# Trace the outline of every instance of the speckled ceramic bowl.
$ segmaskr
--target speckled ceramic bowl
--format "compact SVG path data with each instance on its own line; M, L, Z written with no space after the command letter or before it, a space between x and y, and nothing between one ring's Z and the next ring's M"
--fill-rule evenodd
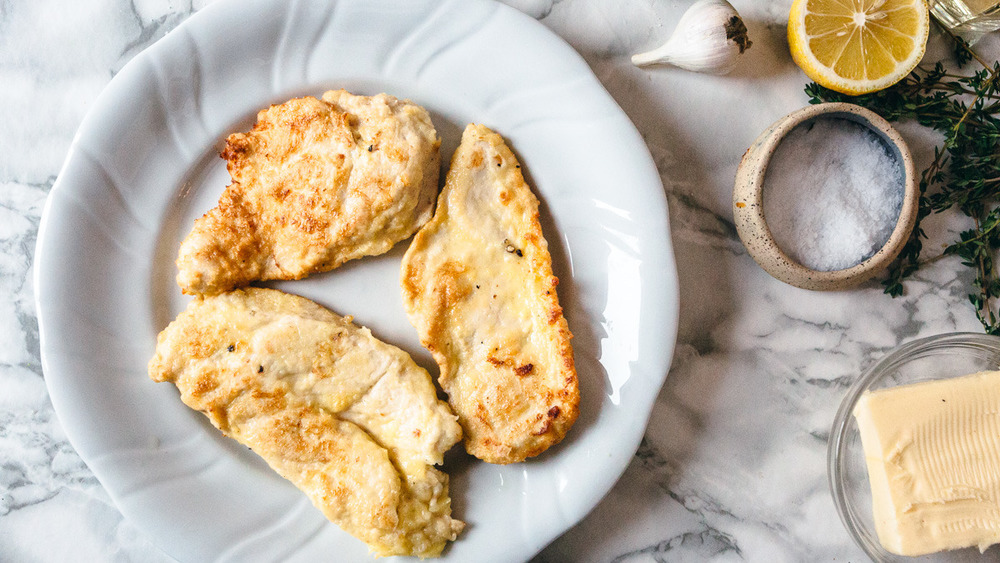
M873 112L856 105L844 103L827 103L808 106L787 115L770 126L759 136L745 153L737 172L733 194L733 209L735 222L740 238L750 254L762 268L777 279L797 287L815 290L841 290L868 280L886 268L902 249L916 222L919 195L913 162L909 149L901 137L888 122ZM783 138L796 127L809 121L829 118L847 119L867 127L884 140L892 155L900 161L904 171L904 192L902 206L895 227L886 243L870 257L848 268L829 271L814 270L795 261L778 246L766 222L763 204L763 186L769 161Z

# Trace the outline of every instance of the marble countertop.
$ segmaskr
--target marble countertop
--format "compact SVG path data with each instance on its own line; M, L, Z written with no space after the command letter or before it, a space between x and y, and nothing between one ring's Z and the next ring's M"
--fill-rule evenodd
M559 34L580 52L644 137L659 169L668 200L680 283L680 325L674 361L639 449L619 482L589 516L537 556L537 562L754 561L864 561L839 521L827 484L826 455L831 423L845 391L867 365L901 342L951 331L982 331L966 299L970 278L954 259L938 260L906 284L906 296L892 300L875 280L850 291L819 293L796 289L771 278L752 261L737 238L730 211L733 176L744 149L774 120L808 103L802 88L808 81L790 59L785 38L789 0L731 0L745 18L754 45L735 72L721 78L665 68L642 70L630 65L629 55L663 42L691 0L506 0ZM206 4L209 0L41 0L0 4L0 318L0 561L171 561L122 515L66 439L48 397L41 368L32 282L32 259L41 210L81 119L104 86L128 60ZM934 136L909 123L899 126L921 168L931 159ZM929 248L965 227L960 216L944 214L928 220ZM987 38L986 49L996 54L995 38Z

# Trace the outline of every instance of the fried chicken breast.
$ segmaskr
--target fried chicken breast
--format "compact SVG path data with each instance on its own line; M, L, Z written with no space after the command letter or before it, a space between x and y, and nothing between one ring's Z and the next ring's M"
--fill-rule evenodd
M407 315L440 367L439 381L464 430L466 451L491 464L518 462L538 454L561 440L577 418L579 395L568 326L558 302L550 254L539 223L538 201L524 180L518 162L501 137L482 125L469 125L454 156L433 219L418 232L402 261L401 282Z
M232 179L216 206L199 219L181 245L177 261L177 281L185 294L214 294L258 280L288 280L330 270L351 259L384 253L399 241L410 236L432 216L440 168L439 139L425 108L387 95L356 96L341 90L326 92L321 100L305 96L260 111L252 131L230 135L222 155Z
M438 556L448 540L454 540L465 524L451 517L447 475L432 466L441 463L444 452L461 439L461 430L447 405L438 399L430 375L401 350L375 339L370 332L307 299L270 289L251 288L196 298L159 336L155 354L148 366L152 380L174 382L184 403L206 415L215 427L259 454L276 472L298 486L331 521L365 542L379 555Z

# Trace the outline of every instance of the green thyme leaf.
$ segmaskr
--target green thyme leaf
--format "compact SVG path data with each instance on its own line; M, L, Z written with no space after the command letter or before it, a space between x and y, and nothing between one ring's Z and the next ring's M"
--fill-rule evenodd
M897 84L881 91L860 96L849 96L832 91L814 83L806 84L805 91L811 103L846 102L866 107L890 121L911 120L942 133L944 140L935 150L932 162L920 174L917 225L895 262L890 266L883 284L885 292L894 297L904 295L904 281L920 269L925 234L920 224L929 214L957 210L970 218L973 227L959 234L958 240L945 247L944 255L955 255L975 273L969 300L978 319L988 334L1000 334L998 319L1000 288L994 257L1000 245L1000 89L1000 61L986 62L963 40L955 36L955 62L959 68L974 60L982 66L982 70L965 75L955 75L940 61L930 68L919 67Z

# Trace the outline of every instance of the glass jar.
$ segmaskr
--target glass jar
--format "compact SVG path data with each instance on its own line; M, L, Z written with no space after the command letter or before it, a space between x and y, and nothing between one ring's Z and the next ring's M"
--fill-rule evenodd
M1000 29L1000 0L929 0L930 12L940 23L954 33L973 43L988 33Z

